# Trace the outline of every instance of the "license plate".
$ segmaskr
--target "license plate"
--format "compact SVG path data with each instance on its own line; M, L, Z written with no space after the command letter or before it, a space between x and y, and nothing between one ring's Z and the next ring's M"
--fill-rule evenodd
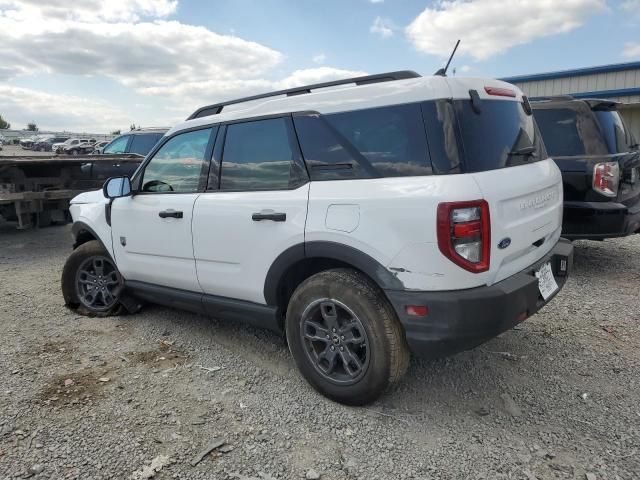
M546 300L558 290L558 285L554 277L550 262L546 262L548 263L543 264L535 274L538 279L539 290L544 300Z

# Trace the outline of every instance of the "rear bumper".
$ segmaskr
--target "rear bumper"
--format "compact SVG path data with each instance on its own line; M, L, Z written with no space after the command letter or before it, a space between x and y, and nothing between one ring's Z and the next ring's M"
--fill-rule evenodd
M627 206L623 204L614 202L591 202L565 201L564 206L562 235L569 239L601 239L626 236L640 231L640 200L634 206Z
M561 239L545 257L527 269L493 285L457 291L423 292L388 290L386 292L404 328L407 341L412 353L428 357L440 356L471 348L488 340L513 327L535 313L547 303L562 289L571 270L573 261L573 247L569 241ZM554 295L545 301L540 294L535 272L544 262L551 262L553 273L559 288ZM408 316L405 311L405 305L426 305L429 310L428 315L424 317ZM566 269L562 272L561 261Z

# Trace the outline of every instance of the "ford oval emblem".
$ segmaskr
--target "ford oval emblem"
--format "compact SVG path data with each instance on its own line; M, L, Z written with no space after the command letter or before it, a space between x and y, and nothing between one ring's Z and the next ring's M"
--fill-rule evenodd
M511 239L508 237L506 237L499 242L498 247L498 248L502 249L506 249L511 243Z

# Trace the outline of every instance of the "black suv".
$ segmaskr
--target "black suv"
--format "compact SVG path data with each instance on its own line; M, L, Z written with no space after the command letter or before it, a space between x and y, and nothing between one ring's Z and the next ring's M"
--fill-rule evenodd
M139 155L140 159L136 162L135 157L126 159L126 161L102 162L97 162L89 163L83 166L83 170L92 178L99 179L106 179L113 176L131 176L135 171L144 158L165 134L168 128L148 128L133 130L117 137L105 146L100 153L103 155L113 155L122 154Z
M607 238L620 237L640 232L640 156L637 143L618 110L619 104L608 100L596 99L578 99L568 96L532 99L533 112L549 155L553 158L562 171L564 191L564 207L563 236L572 239L584 239L601 240Z

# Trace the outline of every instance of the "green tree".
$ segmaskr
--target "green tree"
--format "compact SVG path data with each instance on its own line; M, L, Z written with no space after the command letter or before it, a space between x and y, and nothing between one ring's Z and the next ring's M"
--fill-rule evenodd
M10 123L9 123L3 119L2 115L0 115L0 129L10 129L11 127Z
M111 132L111 135L119 135L121 134L121 130L117 129L119 130L115 130Z
M27 129L28 131L37 132L38 130L38 128L35 122L31 122L27 124Z

